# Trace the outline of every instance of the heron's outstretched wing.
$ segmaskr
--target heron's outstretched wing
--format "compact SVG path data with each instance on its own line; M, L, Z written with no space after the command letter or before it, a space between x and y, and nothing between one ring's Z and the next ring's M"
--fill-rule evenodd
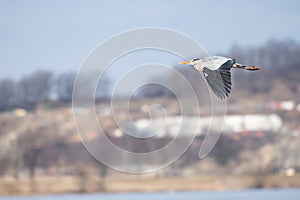
M205 67L204 68L203 70L204 76L210 86L213 91L219 98L224 99L230 94L231 88L231 77L230 70L232 66L232 60L228 60L230 61L225 62L221 67L215 70L211 70Z

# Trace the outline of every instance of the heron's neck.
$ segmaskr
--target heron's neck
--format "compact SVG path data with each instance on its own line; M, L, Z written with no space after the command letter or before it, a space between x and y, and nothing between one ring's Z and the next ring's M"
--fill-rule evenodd
M201 71L202 72L203 71L203 67L200 63L196 63L194 66L194 67L197 71Z

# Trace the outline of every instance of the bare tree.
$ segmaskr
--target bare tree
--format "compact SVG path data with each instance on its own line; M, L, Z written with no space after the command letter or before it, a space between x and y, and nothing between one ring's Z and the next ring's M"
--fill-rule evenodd
M52 73L48 71L37 71L32 74L28 76L23 77L18 84L17 90L19 103L24 104L34 104L49 100L50 95L51 91L51 85Z
M105 99L109 98L110 94L111 81L109 76L104 73L104 74L101 78L98 83L98 86L96 90L96 98L99 99Z
M74 84L76 74L73 72L68 72L70 73L65 73L58 76L55 81L55 87L58 98L59 101L68 102L70 102L72 99L73 86Z
M0 110L3 109L5 109L14 105L16 99L15 98L15 82L9 79L5 79L0 81Z
M21 156L23 161L24 167L28 169L29 175L31 182L31 190L35 192L35 175L37 167L39 163L39 161L43 153L45 144L50 142L50 141L44 138L48 138L44 128L37 128L33 129L29 129L25 132L19 135L18 142L18 150L22 152Z

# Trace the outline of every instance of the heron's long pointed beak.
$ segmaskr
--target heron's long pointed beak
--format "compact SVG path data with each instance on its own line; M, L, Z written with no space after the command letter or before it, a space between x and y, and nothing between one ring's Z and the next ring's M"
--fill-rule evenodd
M188 65L192 63L189 61L182 61L184 62L180 62L179 64L183 64Z

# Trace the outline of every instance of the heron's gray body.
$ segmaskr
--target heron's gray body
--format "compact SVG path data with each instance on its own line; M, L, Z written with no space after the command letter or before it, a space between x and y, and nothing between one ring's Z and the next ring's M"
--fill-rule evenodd
M220 56L213 56L209 57L205 57L201 59L200 58L198 63L197 61L194 66L196 69L197 70L202 72L204 68L207 68L211 70L216 70L225 63L230 60L232 60L232 66L235 62L234 59L229 58Z
M194 67L197 71L202 72L203 72L205 78L212 90L219 98L224 99L230 94L231 88L231 77L230 70L236 63L234 59L220 56L213 56L209 57L205 57L201 59L194 59L193 62Z

